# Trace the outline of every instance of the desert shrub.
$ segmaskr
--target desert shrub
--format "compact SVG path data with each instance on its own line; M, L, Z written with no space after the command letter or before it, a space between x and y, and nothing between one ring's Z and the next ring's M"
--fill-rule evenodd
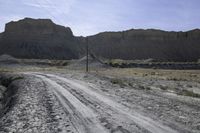
M156 73L155 72L151 72L151 75L156 75Z
M64 62L63 61L62 66L66 66L70 64L68 62Z
M129 82L128 85L131 87L133 87L133 84Z
M140 85L139 84L138 89L145 90L150 90L152 89L148 86Z
M123 80L119 79L111 79L111 83L113 84L117 84L121 87L123 88L123 87L127 86L125 82Z
M159 86L160 89L165 91L169 89L167 88L169 87L162 85Z
M198 98L200 98L200 94L195 93L192 91L187 90L183 90L179 92L178 95L188 96Z
M148 74L146 73L141 76L145 77L149 75Z

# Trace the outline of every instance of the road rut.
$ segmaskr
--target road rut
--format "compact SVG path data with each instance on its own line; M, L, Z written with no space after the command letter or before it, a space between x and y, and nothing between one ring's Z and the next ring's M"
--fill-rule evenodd
M84 133L100 133L113 132L129 133L136 132L167 133L176 133L178 132L169 127L148 117L144 116L139 113L129 109L126 107L116 102L111 98L91 87L86 83L82 81L75 80L51 74L31 73L33 75L37 77L42 79L46 84L48 84L62 105L70 114L72 119L71 120L77 132Z

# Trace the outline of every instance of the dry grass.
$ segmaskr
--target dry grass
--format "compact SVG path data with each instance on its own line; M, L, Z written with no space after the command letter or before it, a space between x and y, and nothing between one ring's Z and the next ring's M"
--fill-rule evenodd
M120 79L120 78L129 77L140 77L153 78L160 79L171 80L180 81L178 80L187 81L195 81L200 82L200 70L175 70L157 69L152 69L134 68L99 68L91 69L90 67L90 72L98 74L104 76L109 76ZM59 71L69 71L72 69L68 68L68 69L64 66L58 66L60 67L52 66L41 67L33 66L27 66L29 67L23 66L25 67L15 68L16 67L10 68L5 68L7 67L1 68L0 66L0 73L3 72L16 72L35 71L50 71L54 72ZM77 70L73 70L76 71L80 71L84 72L85 71L85 67L81 69ZM67 62L63 62L60 64L65 63Z
M96 71L96 73L97 73L104 76L108 76L120 78L129 77L146 77L159 79L172 80L179 81L177 80L188 81L196 81L200 82L200 70L170 70L154 69L150 69L132 68L110 68L112 69L107 69Z

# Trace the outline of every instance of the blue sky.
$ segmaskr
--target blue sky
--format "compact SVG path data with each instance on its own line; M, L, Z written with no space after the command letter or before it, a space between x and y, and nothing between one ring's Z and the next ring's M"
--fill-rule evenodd
M200 28L200 0L97 0L33 0L0 0L0 32L4 31L5 22L6 23L13 20L15 21L21 19L25 17L38 18L48 18L52 19L55 23L66 26L71 28L75 36L84 36L96 34L100 32L107 31L120 31L134 28L135 29L141 28L145 29L152 28L161 29L171 31L183 31L190 30L196 28Z

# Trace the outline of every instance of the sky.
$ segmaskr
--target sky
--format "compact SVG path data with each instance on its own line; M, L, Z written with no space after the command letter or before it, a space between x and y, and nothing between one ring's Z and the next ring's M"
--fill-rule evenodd
M26 17L33 18L47 18L52 19L54 23L65 26L71 28L75 36L85 36L97 34L97 33L107 31L122 31L130 29L160 29L170 31L185 31L193 29L200 28L200 0L0 0L0 32L4 32L5 25L7 22L20 20Z

